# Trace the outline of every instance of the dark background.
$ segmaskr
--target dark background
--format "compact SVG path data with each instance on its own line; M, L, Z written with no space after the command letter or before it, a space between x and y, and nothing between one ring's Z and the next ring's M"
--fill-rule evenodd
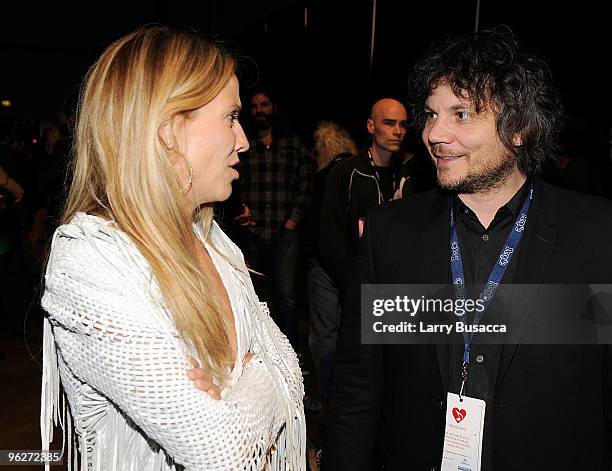
M283 113L307 141L317 120L325 118L340 120L362 143L365 136L364 122L373 99L385 95L403 96L409 70L431 41L452 31L473 31L477 0L378 0L373 68L369 63L373 0L202 0L190 3L179 0L137 2L111 0L68 3L49 0L37 3L26 0L1 0L0 5L0 99L13 102L10 108L0 107L0 142L6 129L15 124L38 138L40 120L53 119L58 109L76 97L83 75L99 54L113 40L143 24L153 22L193 28L230 42L242 56L241 84L246 93L259 76L278 85ZM481 0L480 28L506 23L550 65L562 95L581 156L603 168L610 160L609 146L612 110L612 95L609 69L612 26L605 1L517 0ZM40 443L38 425L40 390L40 318L36 290L41 281L39 260L30 253L45 254L44 224L41 237L24 244L16 240L10 266L0 267L0 420L0 449L36 449ZM308 7L308 27L304 27L304 7ZM608 188L612 187L604 172L600 172ZM60 448L59 435L51 449ZM309 438L316 428L309 425ZM23 467L23 471L41 467Z
M41 119L52 118L63 102L75 98L84 73L104 47L116 38L142 24L151 22L190 27L226 41L242 55L242 87L245 92L260 77L276 85L284 114L307 140L316 121L323 118L336 119L348 127L359 141L364 137L364 122L372 100L383 95L403 97L408 74L414 62L434 39L449 32L474 29L477 0L433 1L377 0L375 47L373 63L370 70L370 49L373 0L354 1L310 0L206 0L196 3L176 1L137 3L112 1L74 4L55 3L4 5L0 30L0 98L12 100L12 108L0 108L0 121L4 123L16 121L34 123ZM519 0L481 0L479 28L502 23L509 25L523 41L549 63L562 95L569 120L587 160L605 161L610 158L611 96L608 68L611 56L610 23L604 2L584 1L565 5L557 1ZM305 6L308 11L308 25L304 26Z

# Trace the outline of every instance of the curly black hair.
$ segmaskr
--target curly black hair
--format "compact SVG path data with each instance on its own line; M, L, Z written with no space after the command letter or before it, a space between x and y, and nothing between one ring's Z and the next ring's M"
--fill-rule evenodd
M552 80L550 70L546 64L520 45L512 31L506 25L474 33L450 36L432 45L415 67L409 85L417 122L422 130L426 119L424 104L427 98L440 83L448 84L458 98L468 96L478 113L487 106L497 112L497 131L502 142L517 158L519 171L528 176L537 174L543 163L555 155L557 135L562 125L562 105ZM516 147L513 143L513 136L521 136L521 145Z

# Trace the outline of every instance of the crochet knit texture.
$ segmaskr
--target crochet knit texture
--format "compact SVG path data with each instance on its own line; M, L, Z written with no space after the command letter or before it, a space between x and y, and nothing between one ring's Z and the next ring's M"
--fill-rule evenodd
M66 434L69 469L94 470L305 470L305 422L303 408L303 383L296 355L287 340L274 323L265 304L259 302L240 251L214 222L206 245L230 296L237 332L237 360L219 401L196 389L186 375L188 356L196 356L193 350L180 339L150 266L131 240L110 221L79 212L69 224L61 226L54 234L42 304L47 314L44 331L41 424L42 449L48 449L53 437L53 427L59 423ZM68 417L59 385L60 377L72 420ZM248 351L254 357L243 367L241 360ZM194 231L202 239L200 228L194 224ZM217 253L215 249L234 262L230 262Z

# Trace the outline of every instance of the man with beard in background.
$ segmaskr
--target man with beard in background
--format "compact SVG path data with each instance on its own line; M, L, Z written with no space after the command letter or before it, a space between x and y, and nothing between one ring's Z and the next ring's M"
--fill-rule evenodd
M296 289L299 257L298 226L309 208L311 182L314 171L313 165L307 157L306 150L297 134L281 126L277 119L277 110L272 91L263 85L253 91L249 100L251 123L250 149L240 161L240 197L244 212L235 220L249 232L246 250L251 268L265 275L271 280L272 294L265 289L259 294L273 302L272 312L276 321L295 349L299 350L297 332Z

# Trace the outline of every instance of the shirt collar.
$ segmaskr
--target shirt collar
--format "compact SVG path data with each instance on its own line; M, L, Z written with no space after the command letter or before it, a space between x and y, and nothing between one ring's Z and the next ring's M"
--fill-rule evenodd
M515 220L517 218L520 212L526 196L527 196L527 191L532 180L528 177L523 184L506 204L499 208L496 213L496 217L508 211ZM457 194L453 195L456 209L461 212L467 209L467 214L474 214L472 210L459 198Z

